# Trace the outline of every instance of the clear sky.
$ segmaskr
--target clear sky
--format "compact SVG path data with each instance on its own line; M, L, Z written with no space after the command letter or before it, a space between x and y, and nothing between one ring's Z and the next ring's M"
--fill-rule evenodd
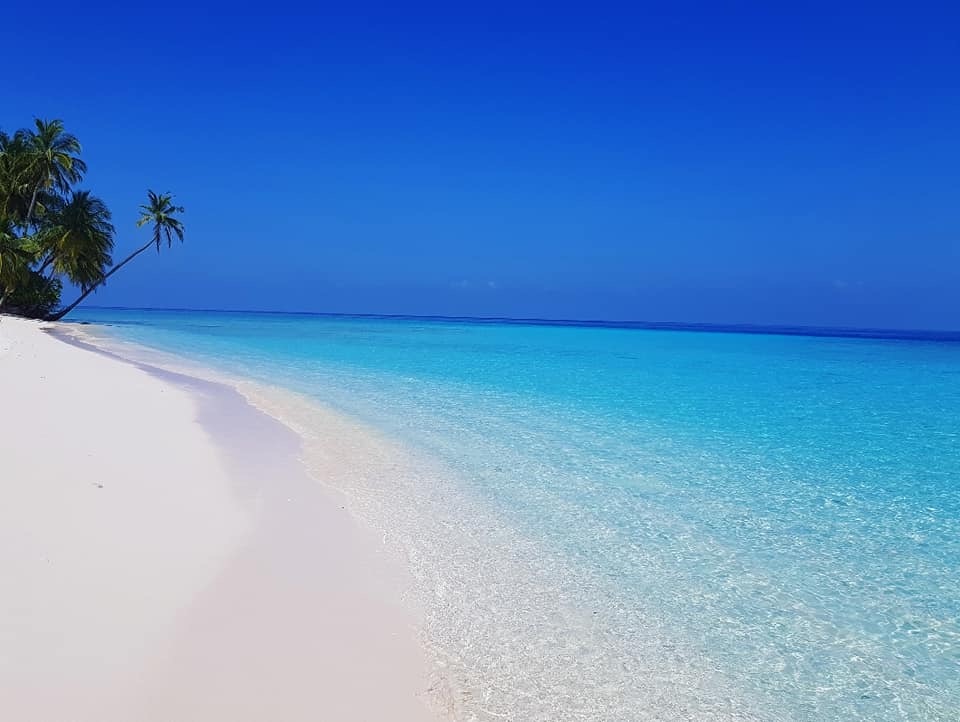
M133 228L137 205L147 187L173 191L186 208L187 242L167 253L139 258L92 298L93 304L353 312L839 325L959 329L960 317L960 14L959 3L591 3L293 4L61 3L4 7L0 127L11 131L37 116L60 117L83 142L90 171L86 184L111 205L119 231L117 256L147 233Z

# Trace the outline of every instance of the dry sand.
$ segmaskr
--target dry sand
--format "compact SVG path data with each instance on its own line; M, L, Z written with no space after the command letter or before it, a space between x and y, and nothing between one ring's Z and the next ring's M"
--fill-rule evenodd
M427 705L428 665L416 638L417 616L400 602L404 572L389 562L370 532L357 524L337 493L311 480L298 461L299 439L279 422L252 408L236 391L225 386L139 367L53 338L34 322L0 316L0 714L4 719L53 721L168 720L391 720L435 720Z

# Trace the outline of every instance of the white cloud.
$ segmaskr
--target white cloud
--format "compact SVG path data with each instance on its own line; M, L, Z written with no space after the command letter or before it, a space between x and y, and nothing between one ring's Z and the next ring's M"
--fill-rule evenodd
M477 289L481 290L485 289L492 290L496 290L499 288L499 284L496 280L478 281L474 281L467 279L461 279L450 283L451 288L463 290L472 289Z

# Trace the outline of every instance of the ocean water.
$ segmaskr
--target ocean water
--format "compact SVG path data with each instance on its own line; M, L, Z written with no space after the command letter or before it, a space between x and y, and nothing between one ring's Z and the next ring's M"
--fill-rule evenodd
M109 335L183 356L225 372L285 387L350 417L435 464L429 471L380 473L378 491L357 506L399 545L414 569L428 613L424 637L444 671L450 705L463 720L785 719L960 720L960 341L947 337L884 338L699 332L680 330L208 312L92 310L75 315Z

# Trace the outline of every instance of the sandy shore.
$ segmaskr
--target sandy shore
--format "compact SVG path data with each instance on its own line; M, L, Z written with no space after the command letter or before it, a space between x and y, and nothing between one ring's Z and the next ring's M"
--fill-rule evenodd
M358 526L337 494L309 478L298 460L300 439L277 421L254 409L233 388L147 369L60 341L32 322L2 316L0 323L0 707L5 718L24 720L429 720L427 662L416 638L417 617L400 602L404 571L390 563L369 531Z

